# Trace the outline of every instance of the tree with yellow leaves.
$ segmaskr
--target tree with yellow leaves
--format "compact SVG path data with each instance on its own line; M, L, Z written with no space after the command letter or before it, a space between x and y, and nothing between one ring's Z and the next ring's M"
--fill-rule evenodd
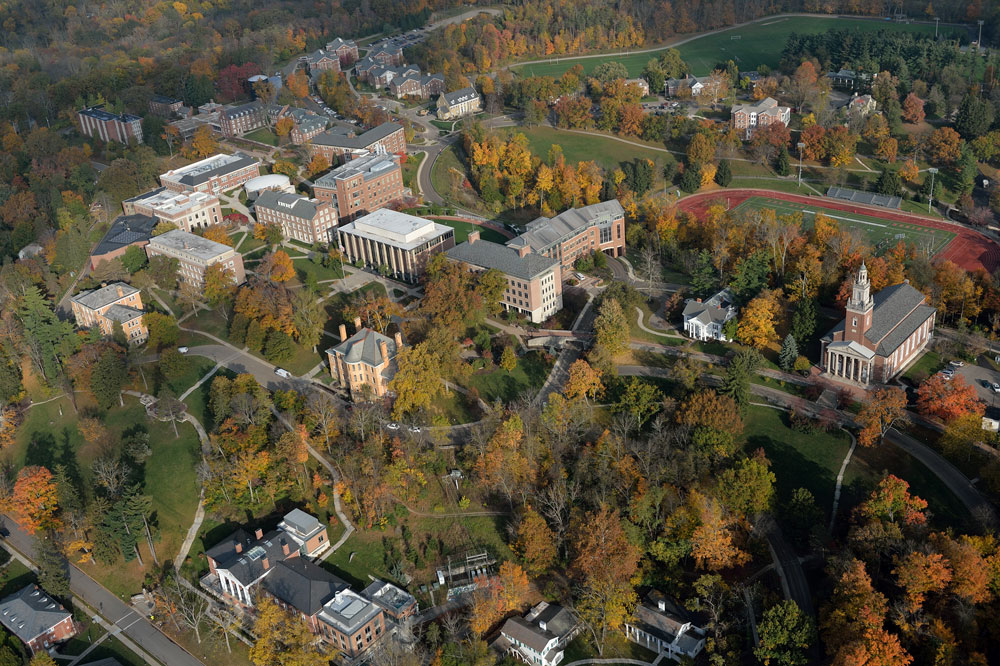
M209 240L232 247L234 244L232 239L229 235L225 225L218 223L207 226L203 233L203 237Z
M741 565L749 560L749 554L741 550L735 543L735 531L737 523L735 517L726 514L725 510L718 500L702 494L696 490L692 490L687 501L698 524L691 536L691 553L698 567L714 571Z
M306 171L311 178L329 169L331 165L330 162L323 153L317 152L312 158L306 167Z
M741 342L756 349L761 349L777 339L777 335L775 327L777 317L780 313L780 307L773 292L765 292L750 301L744 309L740 317L737 332L738 337Z
M300 99L306 98L309 93L308 80L303 72L297 70L285 78L285 86L294 96Z
M556 560L558 555L555 535L542 516L530 506L526 506L517 529L517 537L512 549L518 556L525 566L527 573L533 577L538 576L546 572Z
M585 359L577 359L569 368L567 381L564 387L565 396L572 402L576 402L582 399L589 404L589 399L598 397L604 389L601 380L601 372L593 367Z
M519 565L508 561L501 565L496 579L488 586L477 594L473 601L470 622L470 630L478 636L483 635L509 612L520 609L526 602L529 591L529 583L526 573Z
M283 610L271 596L261 595L255 603L255 616L253 630L256 640L249 650L250 661L259 666L307 666L318 663L323 660L332 659L334 655L328 652L320 656L314 646L314 636L299 615Z
M291 279L295 276L295 271L293 263L289 255L284 250L277 250L264 256L258 270L259 274L274 282L285 282Z
M211 130L207 125L202 125L196 129L192 137L191 144L191 148L194 155L200 158L204 158L218 153L218 142Z
M275 133L280 137L286 136L290 133L294 126L294 122L292 118L288 116L280 117L275 124Z

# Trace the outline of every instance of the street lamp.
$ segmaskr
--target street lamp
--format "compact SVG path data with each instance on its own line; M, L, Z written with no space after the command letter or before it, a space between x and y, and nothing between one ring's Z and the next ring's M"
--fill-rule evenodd
M806 145L805 143L800 141L797 145L799 152L799 159L798 182L798 186L801 187L802 179L802 155L804 148Z
M938 29L940 18L936 17L934 18L935 22L935 40L937 40L938 36Z
M930 172L932 178L928 201L928 214L932 213L931 212L931 208L933 199L934 189L934 184L935 176L938 171L937 168L932 167L927 170Z
M981 43L982 27L985 21L981 20L977 21L979 28L979 34L977 42L977 54L980 53L982 48Z

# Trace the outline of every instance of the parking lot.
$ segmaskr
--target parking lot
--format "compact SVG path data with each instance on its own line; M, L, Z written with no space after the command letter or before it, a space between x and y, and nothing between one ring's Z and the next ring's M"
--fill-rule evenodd
M1000 385L1000 373L990 368L984 367L977 365L966 363L963 367L956 369L956 375L962 376L967 383L975 387L978 395L985 403L988 406L994 406L1000 403L1000 393L993 392L992 385L995 383Z

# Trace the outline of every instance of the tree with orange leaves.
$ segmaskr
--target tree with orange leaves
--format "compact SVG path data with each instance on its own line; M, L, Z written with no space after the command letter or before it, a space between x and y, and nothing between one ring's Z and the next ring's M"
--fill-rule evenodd
M865 628L861 637L844 646L836 655L832 662L833 666L907 666L914 660L902 646L897 636L886 630L881 624Z
M735 543L735 533L737 522L735 517L728 515L720 502L714 498L704 495L696 490L692 490L688 499L689 506L697 524L691 536L691 553L698 567L714 571L741 565L749 560L749 554L741 550Z
M822 612L820 625L826 647L830 654L834 654L866 628L881 627L888 609L887 598L875 589L864 563L855 559L850 561L837 578L832 597Z
M290 133L294 126L294 122L292 118L288 116L280 117L275 124L275 133L280 137L286 136Z
M9 500L9 510L20 527L30 534L34 534L40 530L57 529L60 522L56 515L58 511L58 490L52 474L47 468L39 466L28 466L21 469L17 476L12 494Z
M309 176L313 177L329 169L331 165L330 162L323 153L317 152L306 166L306 170Z
M975 388L967 383L962 376L956 376L952 379L947 379L942 373L937 373L922 383L918 389L917 408L920 413L926 416L936 417L947 423L967 414L974 414L981 415L984 411L985 407L979 399Z
M859 444L870 447L879 444L887 431L895 422L904 418L907 401L904 391L897 387L881 387L873 391L870 391L856 419L861 426L858 437Z
M488 492L498 493L513 505L514 498L523 488L533 473L531 460L524 453L521 445L523 438L523 420L515 413L500 425L474 463L474 469Z
M926 523L926 516L927 502L920 498L909 493L909 483L891 474L882 479L866 501L857 508L859 515L870 520L878 520L912 526L918 526Z
M555 535L543 518L530 506L525 506L517 532L517 537L512 549L520 558L526 568L528 574L534 577L545 573L557 558L557 547Z
M232 239L229 235L225 226L219 222L206 227L203 233L203 237L209 240L232 247L234 244Z
M916 162L912 159L908 159L899 167L899 174L901 178L908 182L913 183L919 178L919 168Z
M990 567L975 543L967 536L955 538L943 533L931 534L930 541L934 548L945 557L952 573L949 591L968 604L978 604L990 601L994 597L990 584Z
M303 99L309 95L308 80L303 72L297 71L287 76L285 80L285 85L292 94L299 99Z
M944 591L952 577L952 572L945 558L939 553L926 553L914 551L896 560L896 565L892 572L897 578L898 584L904 589L909 610L913 612L920 610L928 593Z
M260 264L259 273L274 282L285 282L291 279L295 276L295 271L293 263L289 255L284 250L277 250L264 256Z
M589 398L595 398L603 392L603 386L601 379L601 372L592 366L584 359L578 359L569 368L567 381L564 387L564 394L570 401L574 403L582 399L589 404Z
M0 412L0 450L5 449L14 443L15 437L20 420L20 416L15 408L8 406L4 406Z
M493 626L509 612L520 609L526 602L530 587L526 573L519 565L509 561L501 564L497 577L486 588L479 591L474 598L470 615L470 629L479 636L486 634Z

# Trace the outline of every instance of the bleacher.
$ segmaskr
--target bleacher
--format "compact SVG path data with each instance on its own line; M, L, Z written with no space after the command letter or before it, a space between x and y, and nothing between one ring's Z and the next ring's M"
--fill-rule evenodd
M828 190L826 196L862 204L871 205L895 209L901 208L901 197L832 186Z

